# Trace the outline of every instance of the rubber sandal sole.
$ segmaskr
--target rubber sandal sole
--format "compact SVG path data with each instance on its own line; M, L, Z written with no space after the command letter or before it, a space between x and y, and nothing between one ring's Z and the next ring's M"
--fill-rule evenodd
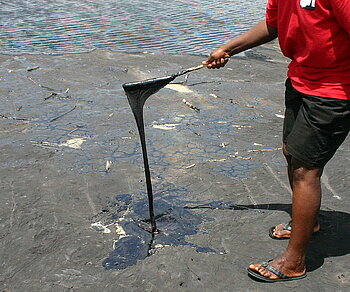
M305 278L306 278L307 275L305 274L300 276L290 277L286 276L285 278L279 278L273 279L266 277L262 275L258 272L250 269L249 267L247 270L250 277L251 277L255 280L258 280L264 282L275 282L288 281L299 280Z

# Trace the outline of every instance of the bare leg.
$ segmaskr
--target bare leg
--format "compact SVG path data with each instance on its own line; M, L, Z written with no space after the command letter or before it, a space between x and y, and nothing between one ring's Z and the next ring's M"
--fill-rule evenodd
M290 160L292 173L293 201L292 215L293 221L293 229L288 246L284 253L281 256L270 262L270 265L274 267L283 273L288 276L298 276L305 273L305 261L307 246L311 238L314 228L317 224L317 216L320 206L321 196L320 178L323 170L319 168L309 168L293 158ZM258 272L266 277L272 278L278 278L278 277L258 264L252 265L249 268Z
M283 153L286 159L287 163L287 170L289 182L292 192L293 190L293 175L292 160L292 156L287 152L286 148L286 144L284 142L283 145Z
M283 153L286 159L287 163L287 169L288 177L291 189L292 189L293 192L293 182L294 178L293 177L293 173L292 156L287 152L285 143L284 145L283 143ZM277 225L273 234L275 236L279 238L290 238L291 232L292 231L287 230L283 230L284 225L282 224L278 224L280 225ZM320 230L320 226L318 222L317 221L314 227L313 232L316 232Z

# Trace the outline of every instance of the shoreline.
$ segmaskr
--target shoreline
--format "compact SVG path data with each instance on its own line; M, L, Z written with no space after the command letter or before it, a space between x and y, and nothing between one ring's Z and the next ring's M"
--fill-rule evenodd
M109 51L113 53L128 54L132 55L143 54L157 55L162 56L162 55L179 56L185 55L189 56L200 57L206 57L209 55L203 54L179 53L164 52L158 51L153 52L153 51L142 50L138 51L123 51L113 50L109 48L97 47L90 50L73 52L51 53L15 53L11 54L11 53L0 52L0 55L5 56L9 56L13 57L18 56L53 56L72 55L85 54L92 53L96 51ZM286 59L281 55L277 39L270 42L248 50L244 52L237 54L231 58L240 57L238 58L245 57L246 52L257 51L276 50L276 56ZM216 47L211 48L214 50Z

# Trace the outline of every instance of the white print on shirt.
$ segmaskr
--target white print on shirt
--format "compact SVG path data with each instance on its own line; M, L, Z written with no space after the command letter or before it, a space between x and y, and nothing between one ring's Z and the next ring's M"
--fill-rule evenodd
M310 10L314 10L316 5L316 0L300 0L300 6L305 9Z

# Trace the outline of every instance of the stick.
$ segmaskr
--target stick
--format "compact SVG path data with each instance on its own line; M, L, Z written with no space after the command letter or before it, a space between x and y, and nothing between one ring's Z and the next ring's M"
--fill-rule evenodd
M50 120L49 122L51 122L55 121L60 118L71 112L76 109L77 106L75 105L73 108L66 112Z
M203 64L198 66L188 68L188 69L183 70L176 73L172 74L173 77L177 77L188 73L196 70L202 69L204 66Z
M183 101L183 103L192 109L198 112L200 112L200 109L195 106L189 102L185 99L181 100Z
M12 120L27 121L29 120L24 118L9 117L5 115L1 114L0 113L0 118L8 119Z

